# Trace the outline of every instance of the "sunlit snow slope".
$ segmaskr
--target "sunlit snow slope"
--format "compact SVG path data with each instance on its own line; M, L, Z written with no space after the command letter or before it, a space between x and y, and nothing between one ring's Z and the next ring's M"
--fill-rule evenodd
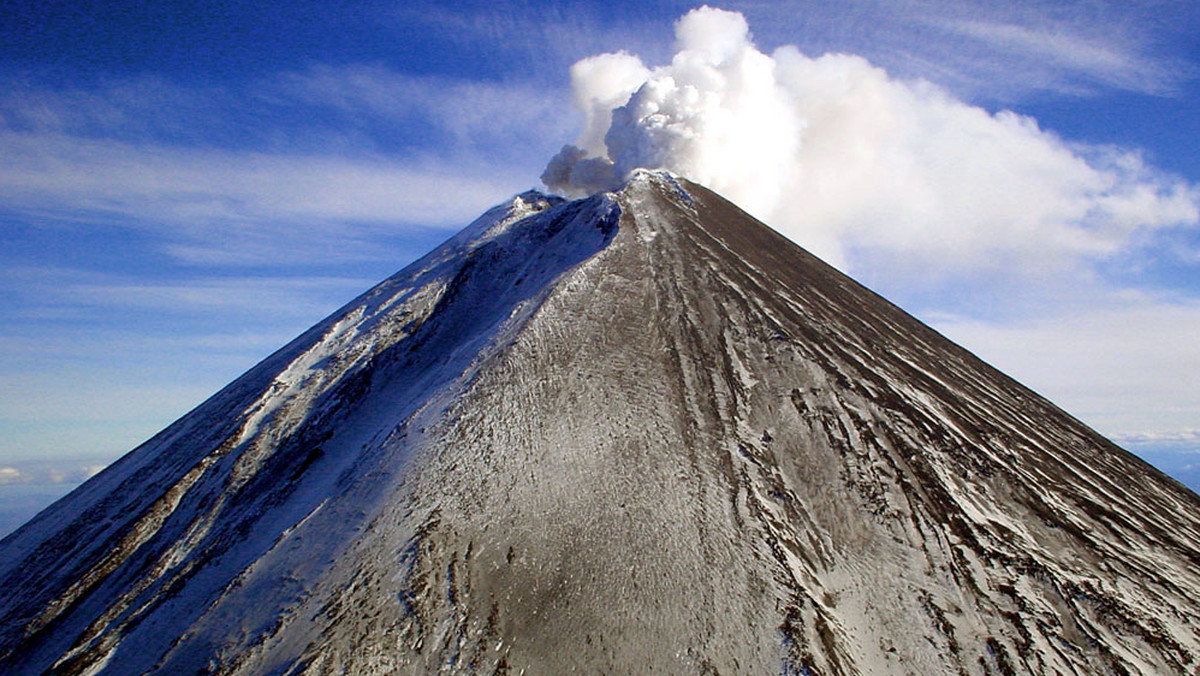
M698 185L643 171L620 191L568 203L529 192L486 214L453 240L342 309L0 543L0 673L381 673L830 674L1193 673L1200 665L1200 502L1193 494Z

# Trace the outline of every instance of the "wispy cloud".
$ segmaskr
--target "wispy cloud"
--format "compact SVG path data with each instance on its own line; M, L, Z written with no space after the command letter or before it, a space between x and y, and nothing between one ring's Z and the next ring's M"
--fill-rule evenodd
M116 274L58 268L18 268L9 268L0 274L0 289L8 288L8 302L17 306L9 311L12 316L22 317L21 303L13 301L15 296L22 295L41 312L50 311L62 316L81 318L91 315L136 312L153 312L155 317L167 313L194 317L219 314L227 319L243 314L274 321L301 316L310 317L313 305L328 306L345 302L378 280L354 277L302 276L295 277L209 276L186 277L157 281Z
M479 156L514 151L507 141L552 145L552 140L574 124L562 90L530 78L485 80L405 73L377 63L333 65L316 63L301 69L284 70L247 81L204 84L149 75L104 78L95 83L59 86L27 76L0 79L6 90L0 96L0 125L10 131L199 148L221 147L300 155L344 154L389 155L402 148L404 156L414 156L413 149L429 151L471 164L480 164Z
M1200 345L1200 301L1166 297L1128 291L1106 293L1094 285L1087 288L1090 298L1050 309L1038 317L1009 320L987 320L931 313L924 317L934 327L1026 385L1047 396L1100 431L1127 440L1160 438L1186 440L1200 416L1200 362L1194 346Z
M1092 83L1125 90L1154 94L1169 94L1175 90L1180 75L1166 64L1130 51L1128 45L1075 35L1058 30L1004 23L966 20L944 22L942 26L948 31L975 39L991 47L996 58L1040 64L1037 70L1045 74L1056 71L1061 74L1051 79L1060 81L1060 86L1072 88L1082 93L1083 89L1067 84L1073 79L1081 78Z
M0 133L0 152L6 159L0 167L0 196L10 208L106 213L136 218L140 223L166 223L183 227L225 222L293 221L310 218L318 221L420 223L435 225L457 222L507 191L512 183L480 169L444 167L429 158L404 161L378 157L345 158L334 155L293 155L133 144L104 139L94 140L55 134Z
M310 107L340 110L353 116L345 121L352 125L371 119L396 122L416 120L447 135L441 149L467 156L482 154L510 153L516 148L552 147L553 140L572 130L574 121L565 103L567 92L527 80L516 82L469 81L450 78L405 74L381 66L360 64L348 66L317 65L303 71L283 74L274 82L263 85L264 96L274 96Z
M106 465L100 464L79 465L67 461L55 464L40 464L19 469L11 466L0 466L0 486L24 484L79 484L103 470Z
M247 85L208 86L184 85L150 77L107 80L87 88L65 89L17 81L0 102L0 203L9 211L62 222L99 223L137 229L160 238L162 249L184 261L205 264L274 264L305 260L333 249L350 258L376 248L381 238L419 228L458 228L487 207L534 184L539 162L574 123L565 101L527 84L483 83L404 75L379 66L314 66L304 71L283 72Z
M1135 445L1140 444L1156 444L1187 445L1187 448L1182 450L1189 453L1200 454L1200 430L1195 429L1119 432L1112 435L1112 439L1119 443Z
M951 88L958 95L974 101L1007 102L1044 94L1078 96L1114 90L1169 96L1196 75L1193 64L1183 63L1160 45L1173 39L1190 40L1200 22L1184 3L1164 3L1153 0L1131 0L1127 2L1067 4L1045 0L1017 0L1001 3L972 0L950 3L927 0L788 0L766 3L752 1L723 3L722 7L746 11L762 43L770 46L798 42L801 49L816 56L825 51L850 52L865 56L897 77L926 79ZM805 27L801 33L794 30L798 20Z
M349 259L371 251L370 240L386 234L430 227L459 228L488 206L528 186L527 182L508 174L445 166L429 160L401 161L372 157L304 156L136 145L108 140L88 140L56 135L0 134L0 200L7 210L58 221L112 225L140 230L161 238L164 250L184 260L212 264L276 264L308 260L324 251L339 250Z
M610 6L591 3L505 3L476 6L429 2L404 3L393 12L398 21L408 26L418 26L441 41L516 67L532 81L542 84L561 83L566 67L579 58L601 50L625 49L651 57L669 57L669 46L659 39L678 14L697 4L673 0L669 2L647 3L621 11Z
M7 131L33 134L54 133L83 138L145 139L188 144L221 142L227 140L222 132L235 131L236 122L227 118L246 108L243 96L241 106L232 105L240 99L233 90L225 86L175 83L159 76L149 75L103 78L92 84L52 84L26 73L22 76L10 75L3 80L4 90L0 97L0 120Z

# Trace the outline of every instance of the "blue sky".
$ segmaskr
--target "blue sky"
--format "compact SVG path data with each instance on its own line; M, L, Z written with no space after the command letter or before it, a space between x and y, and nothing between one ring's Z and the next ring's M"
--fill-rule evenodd
M0 483L70 483L135 446L342 303L420 255L494 203L536 185L547 160L584 130L583 116L572 104L571 64L592 55L624 49L652 68L672 60L675 22L695 5L675 2L285 3L150 3L136 7L78 1L5 3L0 11L0 414ZM854 54L887 73L880 87L937 101L1011 122L1107 177L1126 170L1125 188L1149 187L1176 209L1153 227L1127 226L1101 241L1051 256L1054 235L1037 229L1009 238L939 230L936 241L955 240L963 256L907 257L899 234L860 229L833 232L847 271L1137 453L1200 486L1200 229L1186 211L1200 202L1200 12L1190 2L1007 2L829 1L720 3L744 15L759 51L794 45L805 55ZM1001 207L1023 204L1031 196L967 183L951 165L929 180L960 181Z

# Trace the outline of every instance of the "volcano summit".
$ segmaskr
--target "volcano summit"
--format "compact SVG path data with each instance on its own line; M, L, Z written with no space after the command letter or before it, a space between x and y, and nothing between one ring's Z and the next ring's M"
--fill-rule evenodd
M668 174L640 171L619 190L571 202L530 192L490 211L441 247L339 310L0 543L0 672L16 674L573 673L837 674L1192 673L1200 666L1200 500L1192 493L709 191Z

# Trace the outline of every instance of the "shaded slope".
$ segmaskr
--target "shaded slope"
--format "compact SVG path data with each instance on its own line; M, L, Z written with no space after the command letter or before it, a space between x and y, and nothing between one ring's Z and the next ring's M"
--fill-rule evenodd
M556 205L527 195L353 303L0 545L4 633L0 664L18 673L106 666L110 673L218 671L228 673L571 673L1190 673L1200 652L1200 508L1194 495L701 187L645 172L615 195Z

